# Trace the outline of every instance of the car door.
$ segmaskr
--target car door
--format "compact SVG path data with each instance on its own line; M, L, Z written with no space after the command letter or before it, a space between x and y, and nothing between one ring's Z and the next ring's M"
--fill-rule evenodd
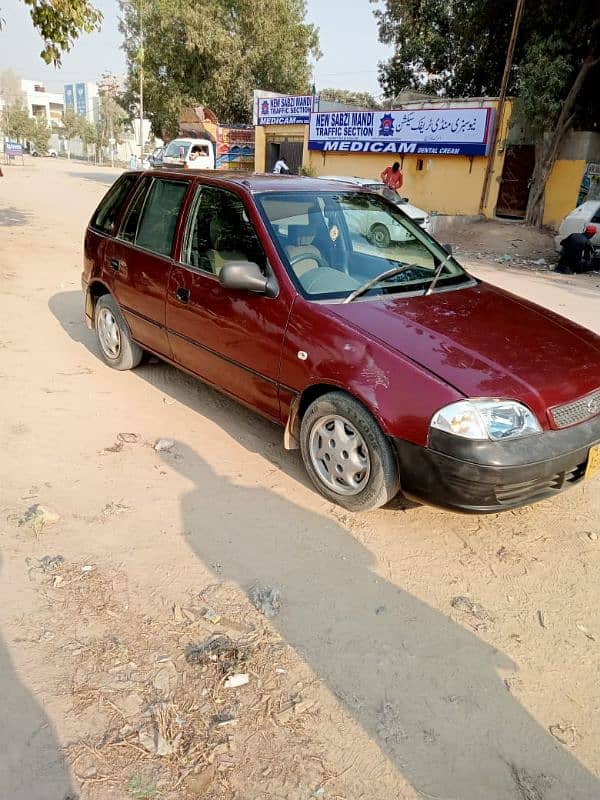
M277 298L223 288L219 281L219 271L227 261L245 260L257 263L265 273L270 269L259 237L241 198L228 190L208 185L198 185L190 207L179 260L172 268L167 293L166 322L174 360L209 383L226 391L251 407L274 419L279 419L278 379L281 346L292 302L291 293L280 291Z
M148 349L171 358L170 346L165 327L165 299L172 262L171 253L177 227L179 215L190 181L164 178L149 175L142 178L123 218L117 237L110 243L108 257L111 268L114 272L113 292L126 319L134 339Z

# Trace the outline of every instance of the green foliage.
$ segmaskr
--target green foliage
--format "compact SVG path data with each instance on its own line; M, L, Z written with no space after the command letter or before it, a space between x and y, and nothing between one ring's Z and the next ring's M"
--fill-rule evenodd
M453 97L470 96L493 96L498 94L515 10L515 0L371 0L374 4L380 40L395 47L394 57L380 65L380 82L387 96L391 97L405 89L426 90ZM542 104L548 109L550 126L560 101L566 96L583 60L600 47L600 6L596 0L579 0L573 5L560 0L539 0L525 4L515 51L514 65L509 82L509 93L528 91L538 84L546 98ZM536 104L534 116L541 108Z
M146 784L139 775L135 775L130 778L127 787L133 799L134 800L149 800L157 795L156 785L153 783Z
M547 128L549 120L555 120L560 113L564 88L567 84L571 73L571 66L567 56L563 51L563 44L556 36L548 41L536 36L528 49L520 66L517 82L517 92L516 113L536 136L541 136Z
M29 117L27 109L20 100L16 100L13 104L4 108L2 114L2 128L9 139L22 141L21 140L32 138L34 124L34 120Z
M252 110L252 90L256 88L285 93L308 93L310 88L309 56L319 56L317 29L305 22L305 0L264 0L260 3L249 0L156 0L121 0L121 29L125 36L124 45L128 63L128 81L124 101L127 106L138 101L140 68L144 69L144 107L156 133L173 136L177 131L179 111L185 106L205 105L215 112L221 122L250 122Z
M53 63L57 67L61 65L61 55L70 50L74 42L82 32L90 32L99 29L103 16L88 0L22 0L30 9L30 15L34 25L45 43L40 55L47 64ZM6 20L0 17L0 32L6 24Z
M70 140L81 135L85 121L84 118L76 114L74 110L68 109L64 111L62 118L62 127L61 132L65 139Z
M372 109L380 109L381 106L371 93L357 91L336 89L332 88L326 88L318 92L319 97L323 100L355 105L365 108Z
M50 130L45 119L41 118L37 118L31 121L31 129L28 137L32 143L36 151L41 155L45 155L48 153L49 145Z

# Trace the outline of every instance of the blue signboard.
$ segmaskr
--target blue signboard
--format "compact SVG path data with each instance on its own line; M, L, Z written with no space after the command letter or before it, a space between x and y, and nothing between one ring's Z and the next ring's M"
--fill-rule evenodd
M21 157L23 156L23 146L17 142L6 141L4 144L4 153L8 158Z
M65 84L64 88L65 110L75 110L74 92L74 88L73 84Z
M260 97L256 100L258 104L257 113L257 125L265 125L309 124L310 116L314 108L318 108L318 99L309 94L305 96L292 96Z
M77 114L81 116L87 116L87 96L85 83L77 83L75 86L75 109Z
M389 111L343 111L311 114L308 148L325 152L440 155L456 155L483 156L488 154L493 108L447 108Z

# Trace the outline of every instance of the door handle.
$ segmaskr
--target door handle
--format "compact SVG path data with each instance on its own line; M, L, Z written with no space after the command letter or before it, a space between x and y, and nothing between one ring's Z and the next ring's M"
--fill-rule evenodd
M175 293L178 300L183 303L188 303L190 298L190 289L183 287L178 287Z
M118 258L112 258L110 261L110 265L113 270L115 271L119 271L120 266L120 262Z

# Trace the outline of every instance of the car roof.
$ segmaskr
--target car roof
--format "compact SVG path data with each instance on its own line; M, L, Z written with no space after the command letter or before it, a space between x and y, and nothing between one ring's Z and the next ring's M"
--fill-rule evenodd
M171 177L180 179L199 178L208 178L216 180L220 183L240 187L253 193L276 191L321 191L329 189L333 191L339 191L339 181L291 175L281 175L269 173L256 173L239 171L203 170L173 170L163 167L158 169L145 170L144 175L155 175L159 177Z
M374 179L357 176L320 176L320 180L328 180L338 182L344 182L359 186L370 186L375 185L380 186L384 186L383 182L378 179Z

